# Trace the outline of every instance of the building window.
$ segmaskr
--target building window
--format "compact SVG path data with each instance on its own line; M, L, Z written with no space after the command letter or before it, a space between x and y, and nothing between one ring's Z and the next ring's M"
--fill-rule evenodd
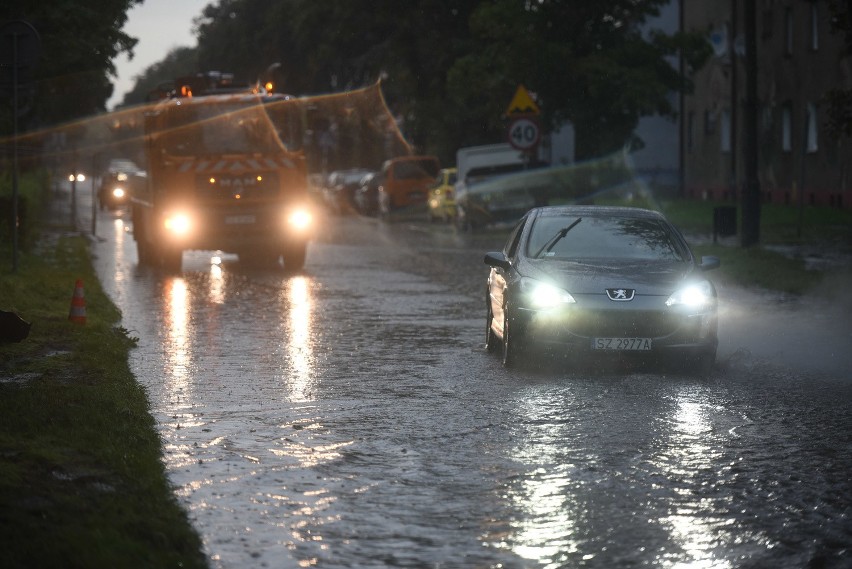
M782 109L781 122L781 126L782 130L781 135L782 151L786 153L792 152L792 110L790 105L786 104Z
M785 54L789 56L793 54L793 40L794 24L792 8L787 8L785 12Z
M704 131L706 135L711 135L715 134L716 130L716 124L717 120L716 115L712 110L706 110L704 114Z
M731 153L731 114L729 110L724 110L722 113L720 140L720 148L723 153Z
M807 118L806 131L807 135L806 144L806 151L809 153L816 153L818 150L818 126L817 111L816 106L812 103L807 104Z
M811 33L811 49L814 51L818 51L819 47L819 29L818 6L815 2L811 4L811 23L810 29Z
M764 10L762 16L762 23L761 28L762 34L762 38L764 41L768 41L772 39L773 33L774 14L771 8Z

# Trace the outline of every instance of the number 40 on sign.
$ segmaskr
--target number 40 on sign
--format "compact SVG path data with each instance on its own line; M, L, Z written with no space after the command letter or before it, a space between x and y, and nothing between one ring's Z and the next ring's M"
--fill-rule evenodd
M534 118L527 117L513 119L510 124L508 133L509 143L515 148L519 150L529 150L534 148L540 141L540 129L538 123Z

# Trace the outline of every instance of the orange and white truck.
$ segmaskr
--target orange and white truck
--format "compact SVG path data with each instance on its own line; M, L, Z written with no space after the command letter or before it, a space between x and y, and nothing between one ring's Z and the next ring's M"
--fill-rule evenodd
M140 264L158 265L169 270L180 270L183 250L217 250L239 254L241 262L271 266L283 259L285 269L297 271L303 267L314 221L309 202L307 177L304 154L293 144L292 133L297 132L298 112L290 97L247 91L194 96L185 89L183 95L164 99L155 104L145 116L145 139L147 162L147 183L131 197L133 230Z

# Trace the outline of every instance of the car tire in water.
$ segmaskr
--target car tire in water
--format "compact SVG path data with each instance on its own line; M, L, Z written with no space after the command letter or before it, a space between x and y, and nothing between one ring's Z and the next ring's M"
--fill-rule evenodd
M700 377L707 377L712 371L716 357L716 350L714 350L701 353L695 356L693 360L690 363L690 370L693 375Z
M485 345L486 349L489 353L495 353L501 344L494 331L492 328L493 320L493 312L490 305L490 299L488 294L486 294L486 305L487 309Z
M502 343L503 350L502 355L502 362L504 367L511 368L516 366L519 358L520 348L517 336L512 330L511 319L511 312L509 306L506 306L504 312L503 338Z

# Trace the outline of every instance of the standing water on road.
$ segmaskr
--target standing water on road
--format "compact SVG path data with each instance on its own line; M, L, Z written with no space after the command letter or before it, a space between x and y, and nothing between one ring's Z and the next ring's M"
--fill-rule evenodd
M98 269L105 287L123 312L123 325L140 340L130 365L147 392L164 441L165 459L172 482L201 535L213 567L473 567L477 568L624 567L847 567L852 565L852 482L852 387L848 354L840 354L832 366L787 365L745 331L763 331L733 290L720 324L720 354L711 377L703 379L639 370L574 371L549 361L522 371L506 371L484 348L484 252L496 245L427 226L373 223L344 217L310 249L305 270L298 274L246 269L233 258L209 252L185 253L182 273L169 275L138 267L125 219L103 215L105 239L96 245Z

